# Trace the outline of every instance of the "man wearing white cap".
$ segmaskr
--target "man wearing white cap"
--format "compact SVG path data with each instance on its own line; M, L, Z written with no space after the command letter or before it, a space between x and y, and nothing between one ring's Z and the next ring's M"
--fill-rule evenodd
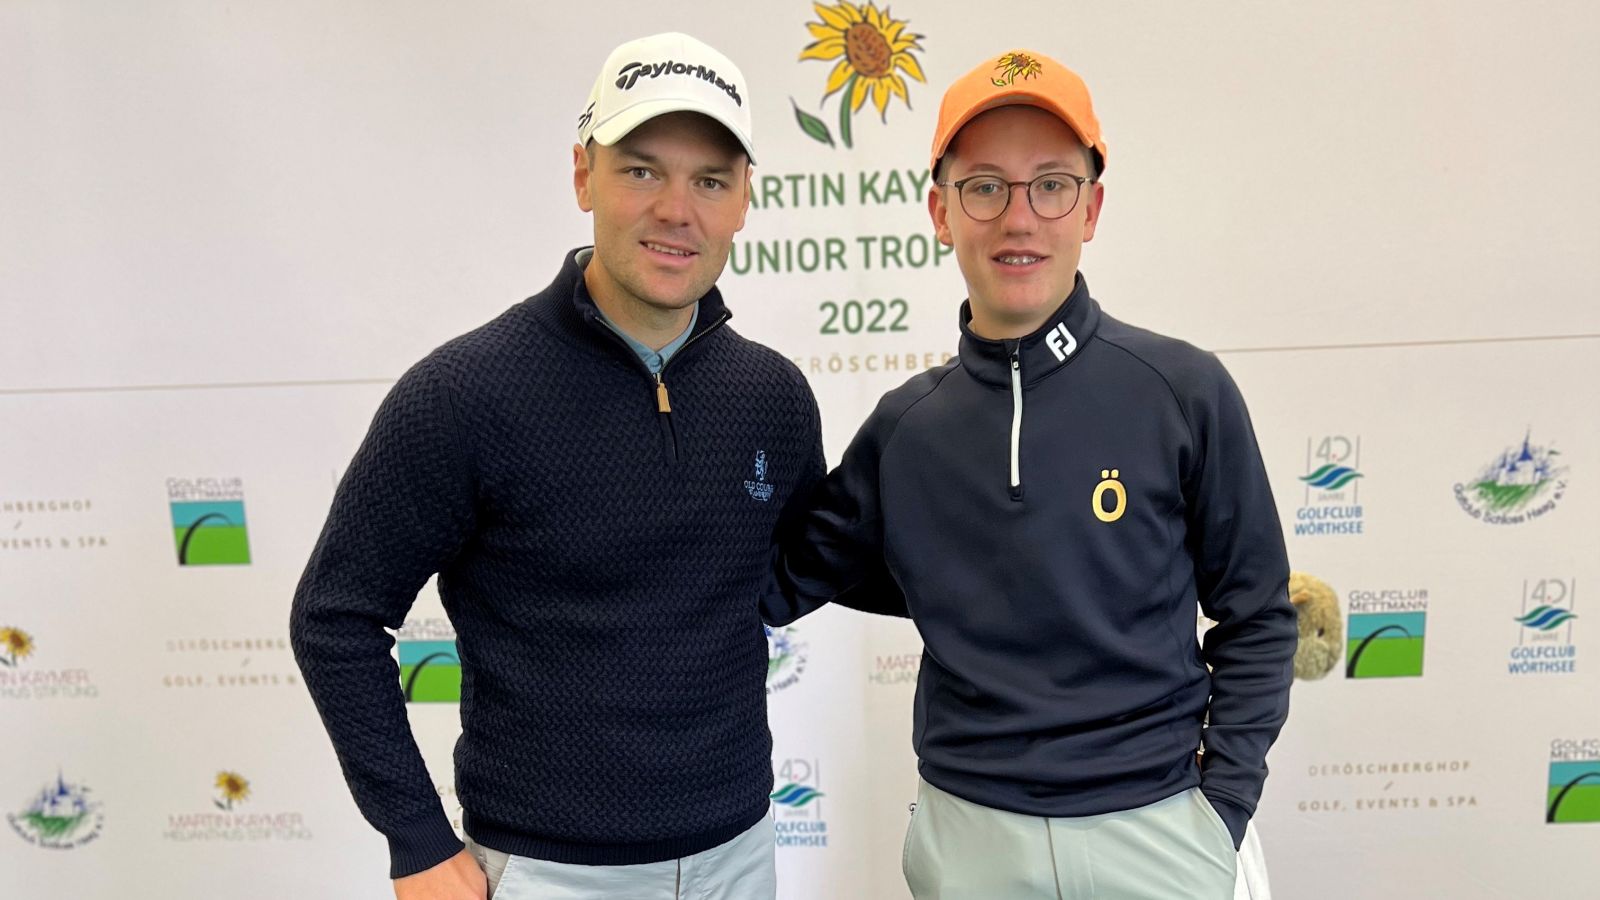
M770 898L774 896L771 746L765 707L766 644L756 611L778 522L824 467L816 403L801 373L781 355L735 334L715 283L745 218L752 150L747 82L726 56L683 34L663 34L623 44L608 57L581 114L573 154L576 200L594 219L594 245L570 252L553 284L486 325L441 346L404 375L382 405L344 480L296 595L291 625L294 649L361 812L388 840L396 896L402 900L557 898ZM458 634L463 732L454 756L467 845L456 839L412 737L386 629L400 626L420 587L436 573L444 606Z

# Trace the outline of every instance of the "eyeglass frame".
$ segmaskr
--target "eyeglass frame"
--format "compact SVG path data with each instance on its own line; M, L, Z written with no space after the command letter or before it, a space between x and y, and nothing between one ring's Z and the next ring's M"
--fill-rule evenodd
M938 187L954 187L958 195L958 200L965 215L977 222L989 222L998 220L1006 214L1016 186L1025 186L1029 208L1033 214L1047 221L1057 221L1071 214L1082 199L1084 186L1097 183L1097 178L1066 172L1046 172L1028 181L1010 181L993 174L976 174L957 181L935 182ZM1046 216L1038 211L1032 198L1032 188L1035 183L1048 178L1064 178L1077 183L1077 195L1072 205L1059 216ZM981 179L993 179L1007 186L1006 201L998 213L990 218L982 219L972 215L966 208L963 189L966 184Z

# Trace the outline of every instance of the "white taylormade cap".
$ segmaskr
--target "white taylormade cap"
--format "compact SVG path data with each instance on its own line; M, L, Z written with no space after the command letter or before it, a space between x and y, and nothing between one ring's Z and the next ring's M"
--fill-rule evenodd
M755 157L751 135L751 119L744 76L728 58L699 40L681 33L664 33L631 41L616 48L605 61L579 121L579 144L591 139L608 147L651 118L671 112L686 111L704 114L726 127L740 143L753 163Z

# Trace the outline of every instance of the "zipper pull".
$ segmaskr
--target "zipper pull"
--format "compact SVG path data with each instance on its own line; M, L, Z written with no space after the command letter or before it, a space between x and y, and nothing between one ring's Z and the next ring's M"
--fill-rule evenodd
M671 413L671 408L668 391L663 379L661 373L656 373L656 396L659 413Z

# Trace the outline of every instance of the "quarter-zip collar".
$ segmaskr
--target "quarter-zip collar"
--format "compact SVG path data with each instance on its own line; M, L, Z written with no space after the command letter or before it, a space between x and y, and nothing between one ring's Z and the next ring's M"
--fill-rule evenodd
M1100 308L1089 292L1086 281L1079 272L1073 290L1044 324L1034 332L1019 339L992 340L978 336L970 329L971 313L970 300L963 302L960 312L960 330L959 358L962 366L972 377L992 386L1010 389L1013 383L1013 354L1019 364L1021 382L1024 387L1031 386L1075 360L1097 328L1100 320Z
M605 352L617 353L648 375L648 369L618 333L606 324L586 285L578 256L592 247L579 247L568 253L550 291L550 301L533 310L534 314L577 343ZM725 324L732 316L714 285L699 301L696 320L679 350L667 364L668 372L676 368L674 364L697 348L701 337Z

